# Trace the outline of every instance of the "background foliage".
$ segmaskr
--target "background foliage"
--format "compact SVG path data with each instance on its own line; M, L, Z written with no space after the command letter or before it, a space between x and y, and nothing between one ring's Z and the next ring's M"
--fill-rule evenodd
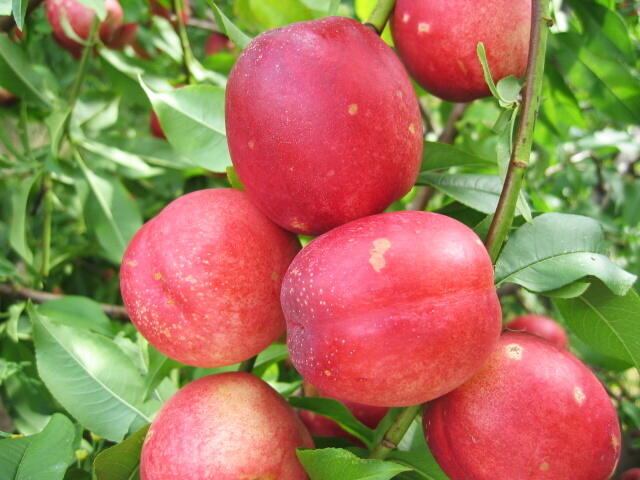
M185 46L168 20L151 16L146 2L121 0L127 22L139 23L137 42L150 58L142 58L130 47L118 52L100 47L89 57L87 75L78 83L79 63L53 41L43 7L26 16L27 0L0 0L0 15L13 14L26 35L18 42L12 30L0 36L0 85L21 99L0 109L0 392L5 409L0 430L25 436L0 441L0 479L135 479L138 456L146 426L160 406L182 385L214 371L229 370L186 367L167 358L148 345L128 322L118 292L118 265L128 241L141 225L177 196L202 188L230 186L224 173L230 164L224 129L224 90L227 74L248 38L270 28L334 13L365 19L375 2L314 0L235 0L192 3L193 13L187 31L192 53L185 62ZM569 328L573 351L590 365L607 386L621 418L625 440L622 466L640 465L640 327L640 301L633 285L640 268L640 148L639 3L633 0L553 0L554 20L547 58L542 104L534 141L535 151L514 231L496 264L496 277L506 319L524 312L548 313ZM513 79L497 84L497 96L464 106L443 102L416 88L422 105L427 145L418 187L390 209L423 207L455 217L485 235L497 202L510 149L511 120L518 101ZM330 448L299 453L313 479L365 478L446 479L427 450L420 428L414 426L388 461L358 459L363 450ZM259 356L253 370L299 407L321 412L336 419L367 445L373 445L398 411L393 410L376 431L369 430L336 402L297 398L301 379L286 362L286 346L275 343ZM204 43L211 29L226 31L236 45L232 50L205 57ZM152 108L157 112L169 141L151 137L147 121ZM344 442L322 440L318 447L342 447Z

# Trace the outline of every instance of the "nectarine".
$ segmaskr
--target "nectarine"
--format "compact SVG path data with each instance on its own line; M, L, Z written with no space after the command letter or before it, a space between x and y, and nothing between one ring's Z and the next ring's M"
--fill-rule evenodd
M552 480L606 480L612 475L620 452L620 430L615 410L605 390L593 373L571 354L536 336L521 333L505 332L481 370L461 387L431 403L424 417L425 436L436 459L451 480L539 479Z
M404 406L422 403L449 392L464 382L480 367L491 351L500 334L501 310L494 286L492 263L482 242L472 230L456 220L434 213L404 211L369 216L341 226L315 239L298 254L286 273L282 289L282 304L287 322L288 344L292 361L304 379L332 397L375 406Z
M451 0L444 2L440 0L398 0L391 20L392 34L398 54L415 80L430 93L448 101L465 102L490 95L489 89L484 79L482 67L476 52L477 44L483 41L494 82L510 75L523 76L526 70L528 56L531 16L531 0Z
M231 372L201 378L185 386L164 405L149 429L142 449L140 467L142 480L228 480L249 479L306 480L307 476L296 456L296 447L314 448L311 437L293 411L278 393L261 380L249 373Z
M284 320L279 301L281 282L287 267L299 248L297 239L268 220L250 201L243 191L228 189L208 189L187 194L174 201L141 228L131 241L124 256L121 269L121 293L131 320L146 339L167 356L190 365L208 367L231 365L254 356L280 336L284 329Z
M634 468L624 472L620 478L620 480L640 480L640 468Z
M64 31L62 17L66 18L69 25L78 37L84 40L88 39L94 17L94 11L77 0L46 0L46 14L53 31L54 38L62 47L70 52L74 57L79 58L84 46L68 36ZM108 43L114 40L114 36L121 26L123 18L123 11L118 0L104 0L107 13L106 19L101 22L99 32L102 42Z
M538 336L547 340L559 347L566 349L568 344L568 339L565 330L556 322L551 318L541 315L530 314L520 316L510 321L506 327L511 330L518 331L523 331Z
M352 19L337 17L329 17L318 20L298 23L266 32L256 37L242 53L230 74L226 92L226 116L227 138L233 163L250 197L274 222L296 233L316 235L354 219L381 211L408 192L414 183L420 166L423 141L421 119L416 96L403 66L389 47L370 29Z

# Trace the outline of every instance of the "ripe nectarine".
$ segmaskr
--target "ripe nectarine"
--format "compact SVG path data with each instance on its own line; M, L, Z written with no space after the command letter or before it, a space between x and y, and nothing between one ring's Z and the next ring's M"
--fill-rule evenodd
M530 314L520 316L510 321L506 326L509 330L522 331L538 336L547 340L559 347L566 349L568 345L568 338L564 329L556 322L551 318L540 315Z

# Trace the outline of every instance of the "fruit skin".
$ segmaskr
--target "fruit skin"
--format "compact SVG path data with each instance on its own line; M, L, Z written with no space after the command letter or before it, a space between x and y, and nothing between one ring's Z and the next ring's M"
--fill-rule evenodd
M620 478L620 480L640 480L640 468L634 468L624 472Z
M46 0L46 13L53 30L54 38L58 44L68 51L76 58L80 57L84 46L67 36L62 25L62 19L65 15L69 24L78 37L86 40L89 36L94 16L94 11L85 6L77 0ZM105 0L107 15L105 20L101 22L99 33L101 39L106 45L115 40L115 36L122 24L123 18L123 10L117 0Z
M305 410L300 410L298 414L301 419L313 437L335 437L347 439L357 444L363 445L357 438L343 430L338 423L328 418L316 413ZM375 429L387 412L389 408L368 405L336 399L349 409L356 419L371 429ZM305 390L305 396L311 396L331 398L309 384Z
M408 192L414 183L420 166L423 139L420 114L416 97L405 70L391 49L370 29L350 18L328 17L323 19L298 23L266 32L255 38L239 57L230 75L226 92L226 117L227 137L233 163L249 195L268 216L282 227L297 233L317 235L354 219L379 212Z
M501 310L494 286L492 263L481 241L472 230L456 220L435 213L402 211L365 217L337 228L314 240L297 255L286 273L282 289L282 306L287 322L288 345L292 362L305 379L330 396L375 406L402 406L419 404L444 394L459 386L475 372L492 350L501 330Z
M224 480L253 479L304 480L308 478L296 456L295 449L299 447L313 448L313 442L308 432L282 397L264 382L251 374L239 372L232 372L204 377L185 386L164 405L149 429L141 453L141 480Z
M478 42L484 43L490 68L495 82L509 75L523 76L527 66L531 18L531 0L452 0L445 2L438 0L398 0L390 23L396 50L414 79L427 91L447 101L465 102L490 95L476 51Z
M615 410L604 388L590 370L571 354L538 337L523 333L505 332L480 371L461 387L431 403L424 417L425 436L436 460L451 480L539 479L552 480L606 480L612 475L620 452L620 430Z
M233 44L228 37L223 34L218 32L213 32L208 38L205 45L205 55L212 55L224 51L229 50L233 48Z
M156 113L153 110L150 115L150 130L152 135L157 138L167 140L163 130L158 117Z
M517 331L521 331L541 337L554 344L558 347L564 349L568 348L568 338L564 329L556 322L551 318L539 315L529 314L517 317L509 322L506 327L511 330Z
M185 364L204 367L226 366L243 361L257 354L280 336L284 329L284 320L279 301L281 282L287 267L299 248L297 239L268 220L250 201L243 191L231 189L207 189L184 195L171 203L137 232L126 249L121 268L121 294L132 321L144 337L155 347L168 356Z

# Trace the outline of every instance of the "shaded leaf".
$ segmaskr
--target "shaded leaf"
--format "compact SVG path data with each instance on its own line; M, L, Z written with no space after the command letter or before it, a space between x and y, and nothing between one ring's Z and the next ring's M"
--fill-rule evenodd
M411 468L392 462L369 459L362 459L347 450L334 448L313 450L298 450L297 455L312 480L356 480L360 479L375 480L388 480L405 471L411 470Z
M33 265L33 254L27 243L26 229L27 205L30 192L39 175L34 175L22 181L11 194L11 218L9 234L9 243L13 248L29 265Z
M96 480L139 480L139 470L140 454L149 425L147 425L136 432L127 438L122 442L99 453L94 462L94 471L96 476Z
M251 40L251 38L243 32L228 18L223 13L212 0L207 0L213 11L217 24L226 35L240 48L245 48Z
M108 336L113 336L115 332L112 324L97 302L87 297L69 295L58 299L49 301L42 304L38 307L39 313L56 322L62 324L75 328L79 328L96 332Z
M421 167L421 171L426 171L447 168L455 166L461 166L476 165L485 167L494 165L495 162L472 154L448 144L436 142L425 142L424 146L422 163Z

